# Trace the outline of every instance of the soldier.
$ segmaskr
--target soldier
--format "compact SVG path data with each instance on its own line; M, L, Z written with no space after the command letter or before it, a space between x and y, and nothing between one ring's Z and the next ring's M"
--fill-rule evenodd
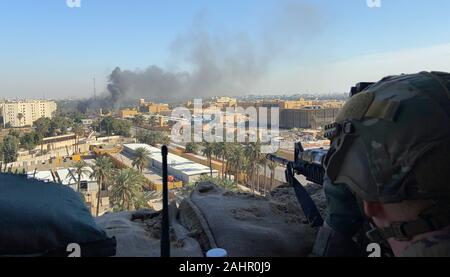
M332 145L324 162L327 175L324 186L328 202L328 213L324 225L319 232L312 254L320 256L355 256L366 250L355 244L354 237L363 227L366 218L370 218L373 229L367 233L371 240L388 246L395 256L450 256L450 82L450 74L437 72L424 72L416 74L387 77L350 98L336 119L336 123L328 129Z

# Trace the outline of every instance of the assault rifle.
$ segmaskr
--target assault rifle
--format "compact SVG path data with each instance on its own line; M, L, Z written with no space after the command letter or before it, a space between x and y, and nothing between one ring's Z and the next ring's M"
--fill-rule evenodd
M285 174L287 183L293 186L298 200L311 226L316 227L322 226L323 220L314 202L309 194L300 182L295 177L296 174L305 176L308 181L321 185L323 185L323 181L325 174L325 170L323 163L328 151L322 148L318 149L305 150L300 142L295 145L295 152L294 161L291 161L272 154L267 155L267 159L280 164L286 166ZM360 82L350 89L349 97L353 97L363 91L375 83L369 82ZM332 135L336 128L333 124L326 126L330 133L326 133L325 136Z
M286 166L285 175L287 183L293 186L297 198L311 226L316 227L322 226L323 220L313 200L302 184L295 178L295 175L302 175L306 177L306 180L322 186L325 173L323 165L323 161L328 151L322 148L316 149L305 150L300 142L295 144L295 152L294 161L291 161L272 154L267 154L267 159L282 165Z

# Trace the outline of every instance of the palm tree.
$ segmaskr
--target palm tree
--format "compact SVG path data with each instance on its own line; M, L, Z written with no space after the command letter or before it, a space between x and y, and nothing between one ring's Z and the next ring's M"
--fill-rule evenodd
M84 128L81 124L77 123L73 125L72 128L73 133L75 133L76 137L75 152L80 152L79 149L79 138L83 136L84 136L85 132L84 133Z
M232 148L227 151L227 170L229 166L229 168L235 175L235 182L239 183L240 170L245 168L245 160L244 150L241 144L235 143L234 143L228 148Z
M79 193L80 189L81 179L83 175L87 175L91 173L91 172L87 167L87 163L83 161L79 161L73 165L74 168L69 170L70 178L72 180L76 181L77 185L77 190Z
M222 180L224 177L224 169L225 151L226 151L224 142L218 142L213 144L213 153L217 159L222 158L221 175Z
M122 169L114 174L114 181L112 185L111 198L113 204L115 208L121 211L128 211L136 209L145 206L143 187L145 183L145 178L139 172L134 169Z
M204 141L202 144L203 146L202 153L207 157L209 164L210 169L210 173L211 177L213 176L212 169L212 157L214 149L214 145L215 144Z
M151 154L146 148L140 147L135 150L134 158L132 162L132 166L137 168L140 173L142 174L144 168L148 166L150 160L149 157Z
M254 192L256 183L259 187L259 183L257 180L259 173L259 163L260 161L262 156L261 151L261 145L259 141L259 140L255 143L248 143L244 151L246 156L248 160L247 169L247 171L251 180L251 187L253 192Z
M222 142L221 144L220 142L221 147L222 169L222 178L225 179L226 179L226 171L228 166L227 155L227 154L230 150L230 144L226 142Z
M273 162L274 161L269 161L268 164L268 166L271 172L270 175L270 191L273 187L274 179L275 175L275 171L277 167L277 163Z
M262 156L260 160L260 165L263 166L264 170L263 186L263 192L264 196L266 194L267 184L267 164L268 162L266 158L262 155L260 156Z
M97 203L96 216L100 215L99 214L100 196L102 190L104 190L104 186L105 184L110 178L113 166L112 162L109 158L104 156L101 156L96 158L94 166L92 167L93 171L91 175L91 178L95 178L97 181L99 189L98 188L97 199Z

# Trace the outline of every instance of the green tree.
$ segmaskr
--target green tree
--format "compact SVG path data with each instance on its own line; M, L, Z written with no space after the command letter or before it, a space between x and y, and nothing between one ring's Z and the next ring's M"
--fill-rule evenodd
M115 119L109 116L102 119L99 124L97 128L97 131L105 133L107 135L119 135L127 137L131 136L130 135L131 124L128 122L123 120Z
M166 144L166 145L170 143L170 139L166 133L157 131L143 132L145 131L140 131L136 134L136 138L139 142L155 146L159 144Z
M17 138L20 138L20 132L14 129L10 129L12 130L9 130L8 135L13 136Z
M25 116L21 113L19 113L17 114L17 118L19 121L20 126L22 122L22 120L24 117Z
M264 196L266 194L267 184L267 168L268 162L265 156L263 155L261 155L259 163L259 166L262 166L264 170L263 187L263 192Z
M150 125L153 126L157 123L158 119L158 117L154 115L151 115L148 122L149 122Z
M102 119L99 124L99 132L104 132L108 135L110 135L114 134L115 130L114 129L114 119L111 117L106 117Z
M144 168L148 166L150 159L151 158L149 158L151 154L146 148L140 147L135 150L134 157L132 162L132 166L137 168L140 173L142 174Z
M1 173L3 166L4 157L3 154L3 145L0 141L0 173Z
M258 186L259 188L259 164L261 160L262 156L261 149L261 144L258 140L257 142L252 142L248 143L245 149L245 156L246 154L248 160L247 169L251 182L251 188L253 192L255 191L255 187Z
M68 130L72 127L73 124L72 120L62 116L54 116L50 121L50 127L48 131L48 135L50 136L54 136L67 134Z
M210 169L210 173L211 177L213 176L212 169L212 157L214 149L214 144L209 142L204 141L202 144L203 148L202 151L203 155L207 157Z
M76 136L76 152L79 152L79 138L84 136L85 135L85 131L83 125L79 123L74 123L72 127L72 131Z
M196 183L201 183L210 182L224 189L232 191L237 191L238 189L238 187L236 183L230 180L218 178L219 177L213 177L206 175L204 175L199 177Z
M100 196L101 192L102 191L106 189L106 183L111 180L110 179L111 175L113 171L113 165L111 160L107 157L103 156L98 156L100 157L97 157L94 164L92 168L93 170L91 177L96 179L98 184L97 203L96 216L100 215L99 214L99 209L101 194Z
M79 161L73 165L73 169L70 169L69 171L70 177L70 179L76 181L77 183L77 190L79 193L80 189L81 181L83 175L87 175L91 174L91 172L88 168L88 167L87 163L83 161Z
M122 169L114 174L114 182L112 183L111 200L115 210L118 211L129 211L141 208L146 205L145 196L144 197L143 187L145 184L145 178L137 171L133 169Z
M235 177L235 182L238 182L239 176L241 172L241 168L242 169L246 168L244 167L245 159L244 150L241 144L236 143L232 143L226 153L227 157L227 170L231 171L234 173Z
M8 163L11 163L16 161L17 160L19 147L20 142L18 138L14 136L7 135L3 140L2 148L3 160L5 168L5 172L6 171L6 167Z
M50 132L51 120L48 118L43 117L41 118L40 118L33 123L33 125L35 129L35 131L41 138L48 137Z
M20 142L21 146L29 151L30 151L36 148L36 147L41 141L41 137L35 132L25 133L20 139Z
M199 145L197 143L193 142L188 142L190 143L187 143L185 147L185 151L186 153L190 153L197 154L199 149Z
M274 161L269 161L268 164L268 166L270 170L270 185L269 190L272 190L274 183L275 175L275 171L277 167L277 163L273 162Z
M145 117L143 115L139 114L140 115L136 115L133 119L133 123L138 126L142 126L145 122Z
M226 172L227 164L226 158L227 156L227 152L230 151L230 144L225 142L222 142L220 143L221 147L220 149L221 151L220 155L222 160L221 159L222 165L222 178L226 179L225 172Z

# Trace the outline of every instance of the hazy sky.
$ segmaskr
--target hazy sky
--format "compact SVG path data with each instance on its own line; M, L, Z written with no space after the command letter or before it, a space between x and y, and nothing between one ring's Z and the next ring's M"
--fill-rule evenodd
M93 90L92 78L96 76L98 93L105 91L107 77L117 65L124 70L143 70L153 64L169 71L196 70L188 58L179 53L174 45L179 46L181 39L200 29L221 42L221 46L233 43L236 37L244 37L248 48L255 52L255 64L264 67L244 91L229 92L230 94L255 93L343 92L358 81L375 81L386 75L431 70L450 71L450 0L381 0L381 8L368 8L366 0L291 0L81 0L81 8L68 8L65 0L0 0L0 98L41 98L44 94L46 98L89 97Z

